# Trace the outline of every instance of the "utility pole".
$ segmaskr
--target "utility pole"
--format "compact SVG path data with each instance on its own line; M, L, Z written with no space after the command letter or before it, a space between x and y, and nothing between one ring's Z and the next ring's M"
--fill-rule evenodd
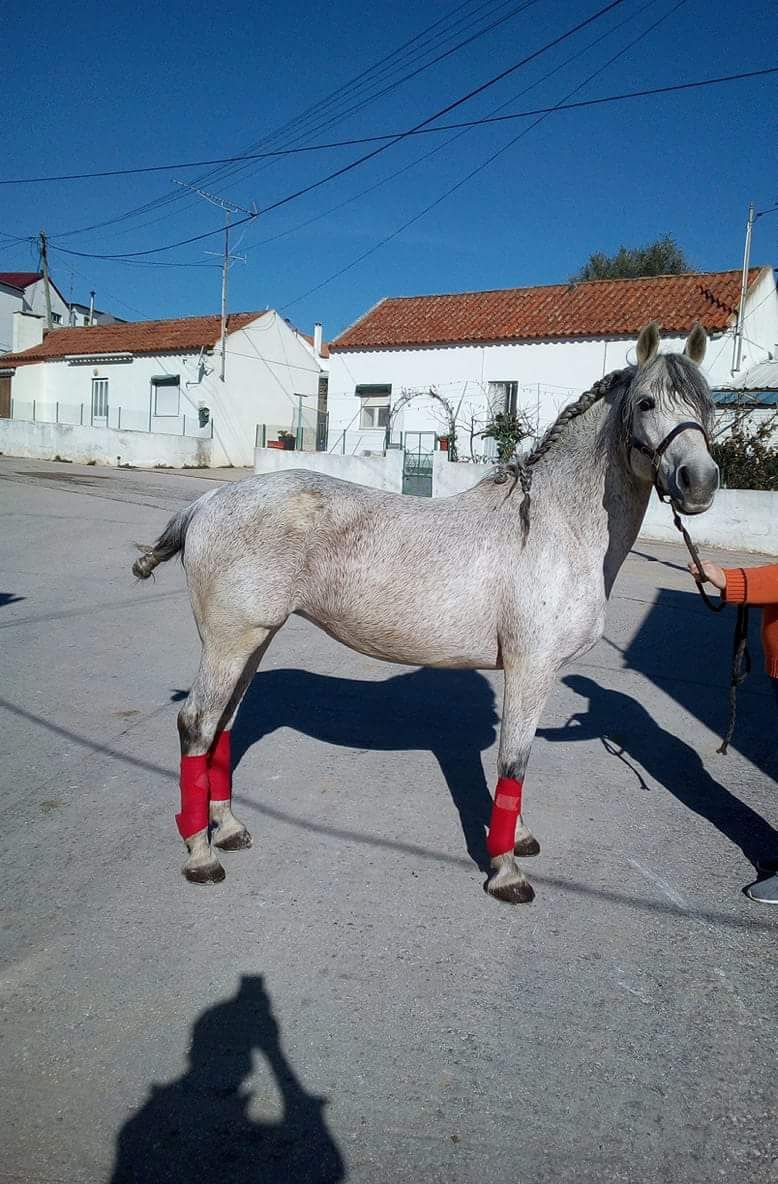
M745 303L747 294L752 232L755 217L754 204L750 201L748 210L740 297L733 347L733 358L731 372L736 373L740 367L742 353L743 331L743 325L745 313Z
M250 211L219 196L197 188L185 182L176 180L174 183L190 190L210 203L218 206L225 211L225 236L222 269L221 304L221 368L220 373L221 381L225 382L226 364L227 306L228 284L228 274L230 263L233 259L241 259L238 255L231 256L229 252L229 238L232 215L236 212L241 212L253 219L259 215L255 203Z
M46 316L47 328L51 329L53 325L51 307L51 299L47 252L47 241L45 232L41 230L39 236L39 242L40 256L43 274L46 311Z

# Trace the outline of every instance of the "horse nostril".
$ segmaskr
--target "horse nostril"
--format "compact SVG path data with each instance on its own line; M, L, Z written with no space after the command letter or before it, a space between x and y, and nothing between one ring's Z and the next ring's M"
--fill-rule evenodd
M677 477L681 487L688 490L692 484L690 475L686 465L681 465L678 470Z

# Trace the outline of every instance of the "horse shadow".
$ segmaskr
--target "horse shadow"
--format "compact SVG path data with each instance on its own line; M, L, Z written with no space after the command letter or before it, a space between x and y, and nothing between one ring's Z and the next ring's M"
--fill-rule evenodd
M118 1137L116 1158L109 1184L195 1184L201 1181L217 1181L221 1184L284 1184L291 1179L304 1184L335 1184L345 1178L345 1164L324 1119L326 1099L306 1093L284 1053L272 1006L261 976L243 976L235 996L204 1011L193 1026L188 1069L181 1078L167 1085L152 1085L147 1102L124 1125ZM254 1052L264 1055L282 1103L283 1116L279 1122L255 1122L247 1114L252 1095L244 1084L252 1073Z
M632 761L641 766L652 780L660 784L687 808L709 822L742 851L754 866L761 856L773 855L778 845L778 834L758 813L742 802L708 773L697 751L677 736L659 727L644 706L631 696L615 690L603 688L591 679L581 675L571 674L562 679L563 684L588 701L588 710L573 715L563 727L538 729L538 736L549 741L571 742L600 739L609 753L623 761L635 776L640 789L648 791L650 787Z
M468 853L480 871L490 871L484 836L493 804L481 762L481 753L494 745L498 720L494 693L487 679L477 671L422 668L379 681L340 678L293 669L279 669L259 673L248 688L232 730L233 763L236 768L248 749L278 728L287 727L333 746L384 751L429 750L438 762L459 815Z

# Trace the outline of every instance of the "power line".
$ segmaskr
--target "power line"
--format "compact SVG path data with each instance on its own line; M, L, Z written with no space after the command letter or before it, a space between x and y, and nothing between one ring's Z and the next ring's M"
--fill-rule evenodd
M542 114L534 122L450 187L420 211L355 259L301 295L281 307L287 309L300 302L348 271L392 240L435 208L503 154L547 118L555 110L560 109L564 103L610 66L688 2L688 0L679 0L671 9L615 54L563 97L557 106Z
M729 83L778 73L778 66L660 87L638 90L553 106L530 109L499 116L487 116L472 120L401 131L395 131L369 136L276 150L253 154L121 169L75 174L27 178L0 179L0 186L80 180L171 171L214 164L247 161L288 156L397 139L443 133L447 131L471 128L561 111L593 107L636 98L647 97ZM776 205L755 214L757 218L778 210ZM24 242L27 236L20 236L10 241Z
M622 4L625 0L611 0L608 4L541 47L418 123L408 130L335 171L263 208L259 213L266 213L278 208L346 174L382 153L414 132L428 125L484 92L532 61ZM219 231L213 230L164 246L136 252L124 252L111 255L106 255L73 251L72 254L98 259L130 258L155 254L206 239ZM244 219L235 223L236 227L249 219Z
M375 75L395 68L402 63L402 51L425 37L428 33L468 6L468 2L458 6L397 49L362 72L318 104L314 104L300 115L289 121L279 129L265 136L245 151L250 153L278 139L285 130L293 128L296 123L306 123L309 116L314 117L319 109L324 109L341 95L345 98L351 90L359 89L365 84L359 80L368 75L369 86L375 81ZM170 193L156 198L118 216L74 231L64 232L57 237L63 237L81 233L122 222L178 201L181 195ZM233 175L246 166L239 164L230 168L216 168L194 180L198 182ZM461 17L442 33L445 39L456 27L491 5L482 3L466 17ZM336 114L323 123L316 125L314 131L343 119L343 114ZM363 98L359 107L349 109L349 113L368 106L378 95ZM505 5L506 0L502 0L493 11L497 11ZM168 213L153 221L161 221L173 214ZM426 48L422 46L422 52L427 52ZM296 139L300 138L302 133L298 133ZM435 43L432 37L430 44ZM393 63L392 58L398 59Z
M565 111L583 109L634 99L704 88L778 73L778 66L752 71L660 87L622 93L588 100L584 100L498 116L488 116L474 120L441 125L434 128L412 130L400 134L403 138L416 135L469 129L490 124L507 122L536 115L543 117ZM202 240L222 232L221 227L169 245L140 252L103 255L77 251L50 243L52 249L68 254L86 258L130 262L137 256L157 253ZM256 219L253 215L234 223L236 227ZM202 264L177 264L171 263L167 266L207 266ZM275 205L259 210L260 215L274 209ZM370 187L355 196L360 197L378 186ZM332 209L337 209L354 199L350 198ZM399 174L395 173L377 184L381 184ZM383 136L368 138L372 140L388 138ZM300 225L304 226L315 220L318 216ZM395 143L398 134L391 133ZM407 168L419 162L414 160ZM773 212L767 209L763 214Z

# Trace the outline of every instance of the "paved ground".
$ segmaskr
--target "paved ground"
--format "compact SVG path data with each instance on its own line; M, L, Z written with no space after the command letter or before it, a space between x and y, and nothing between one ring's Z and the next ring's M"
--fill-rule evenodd
M724 716L731 616L709 617L680 569L680 550L639 544L619 580L604 642L565 676L548 705L532 760L526 812L544 852L526 865L538 892L534 905L514 910L486 898L476 863L495 770L499 677L390 668L349 652L298 620L276 639L238 723L236 793L257 840L253 850L231 856L224 885L199 889L184 882L173 819L176 797L176 704L192 678L199 649L178 564L167 565L152 585L133 582L131 541L152 539L171 511L204 490L204 478L1 459L0 464L3 843L0 1122L0 1182L42 1184L338 1181L362 1184L601 1181L758 1184L776 1178L776 922L741 894L755 855L775 844L776 715L767 681L758 673L742 693L737 744L727 759L714 754Z

